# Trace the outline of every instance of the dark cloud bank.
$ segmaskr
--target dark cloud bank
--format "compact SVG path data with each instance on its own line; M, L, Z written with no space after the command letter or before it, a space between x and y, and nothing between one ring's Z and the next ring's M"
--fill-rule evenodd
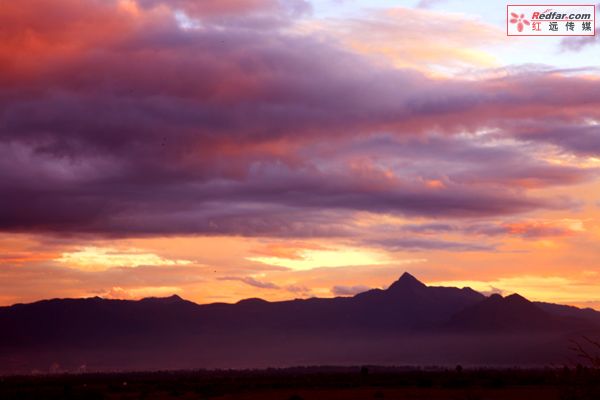
M480 218L515 215L543 209L576 208L577 203L567 198L543 198L529 194L528 189L579 183L598 175L595 170L549 164L531 155L541 149L584 156L600 155L599 126L585 122L600 118L600 82L542 72L487 80L431 80L415 71L390 69L337 46L333 40L294 33L294 22L311 11L304 2L187 2L141 1L135 14L113 2L65 0L50 3L33 0L23 0L18 6L0 5L0 199L0 230L15 232L88 233L105 236L133 236L167 234L225 234L292 237L356 235L351 219L354 211L434 218ZM426 243L400 238L383 245L429 248L468 248L460 243ZM490 140L515 139L520 145L499 143L492 147ZM182 27L181 14L190 21ZM490 129L494 135L478 135Z

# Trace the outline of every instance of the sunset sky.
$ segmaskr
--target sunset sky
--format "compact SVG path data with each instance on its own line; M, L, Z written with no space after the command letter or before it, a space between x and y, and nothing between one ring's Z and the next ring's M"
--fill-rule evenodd
M21 0L0 2L0 306L57 297L137 298L176 294L196 302L233 302L253 296L272 300L349 295L371 288L386 288L406 270L430 285L470 286L482 292L519 293L531 299L600 308L600 40L596 37L507 37L505 1L383 0Z

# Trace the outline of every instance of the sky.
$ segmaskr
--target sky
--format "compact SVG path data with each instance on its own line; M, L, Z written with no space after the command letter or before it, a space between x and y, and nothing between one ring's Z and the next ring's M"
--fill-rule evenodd
M600 43L596 37L506 37L506 2L357 0L24 0L0 3L0 306L49 298L92 297L131 299L175 294L198 303L232 302L251 297L278 300L297 298L347 296L372 288L386 288L406 270L429 285L469 286L484 293L519 293L527 298L600 309Z

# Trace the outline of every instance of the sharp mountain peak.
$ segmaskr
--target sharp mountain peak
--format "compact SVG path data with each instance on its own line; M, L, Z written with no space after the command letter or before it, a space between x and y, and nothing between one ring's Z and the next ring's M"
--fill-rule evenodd
M413 288L417 289L426 288L427 286L412 275L408 272L404 272L398 280L393 283L389 286L388 290L392 291L400 289Z

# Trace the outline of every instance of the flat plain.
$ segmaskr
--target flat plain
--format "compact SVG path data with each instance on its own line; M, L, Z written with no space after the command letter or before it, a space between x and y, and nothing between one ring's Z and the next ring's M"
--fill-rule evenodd
M276 400L346 400L379 399L483 400L518 399L576 400L600 398L600 376L597 370L580 367L576 368L534 369L482 369L442 368L422 369L363 367L321 367L261 370L175 371L132 373L111 373L61 374L30 376L7 376L0 378L0 400L60 399L73 400L124 400L128 399L161 400L169 399Z

